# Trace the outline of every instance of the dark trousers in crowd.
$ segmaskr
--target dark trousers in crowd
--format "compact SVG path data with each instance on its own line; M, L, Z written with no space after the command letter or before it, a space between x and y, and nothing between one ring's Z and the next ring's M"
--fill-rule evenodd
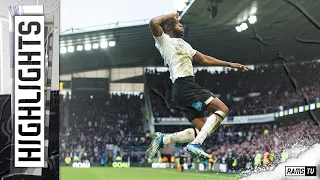
M184 162L182 161L180 161L181 172L185 171L184 170Z

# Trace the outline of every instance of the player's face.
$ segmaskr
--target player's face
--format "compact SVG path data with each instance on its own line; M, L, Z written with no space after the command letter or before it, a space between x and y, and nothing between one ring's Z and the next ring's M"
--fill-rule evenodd
M184 30L183 26L178 20L174 22L173 21L171 28L174 34L177 38L181 38L183 36Z
M173 28L176 33L183 33L184 31L183 25L179 22L177 22L174 26L174 28Z

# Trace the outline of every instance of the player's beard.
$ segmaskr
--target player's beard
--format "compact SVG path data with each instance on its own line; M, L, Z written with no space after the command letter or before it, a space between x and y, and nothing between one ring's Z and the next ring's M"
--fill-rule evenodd
M175 37L178 38L182 38L184 36L184 32L182 31L183 32L179 32L175 30L173 32Z

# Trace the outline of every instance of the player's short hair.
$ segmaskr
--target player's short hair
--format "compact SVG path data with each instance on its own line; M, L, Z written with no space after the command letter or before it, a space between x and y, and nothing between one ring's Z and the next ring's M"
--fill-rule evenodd
M168 20L160 24L160 25L162 28L165 33L165 26L170 25L172 23L172 19L168 19Z

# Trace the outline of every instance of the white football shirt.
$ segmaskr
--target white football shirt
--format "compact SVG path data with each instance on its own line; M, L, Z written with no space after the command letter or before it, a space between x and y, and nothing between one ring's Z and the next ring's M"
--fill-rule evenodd
M155 40L155 45L159 51L164 60L164 66L168 65L169 67L170 75L170 79L172 80L173 84L175 80L180 77L194 76L192 62L193 57L196 53L197 51L193 49L190 45L181 38L170 38L170 36L164 33L161 36L157 37L153 36Z

